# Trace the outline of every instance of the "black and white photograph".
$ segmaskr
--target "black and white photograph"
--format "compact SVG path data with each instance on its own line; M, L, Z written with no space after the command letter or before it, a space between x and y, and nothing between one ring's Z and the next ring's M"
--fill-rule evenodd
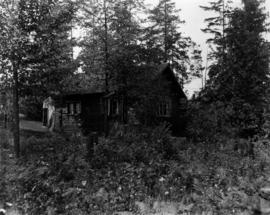
M270 215L270 0L0 0L0 215Z

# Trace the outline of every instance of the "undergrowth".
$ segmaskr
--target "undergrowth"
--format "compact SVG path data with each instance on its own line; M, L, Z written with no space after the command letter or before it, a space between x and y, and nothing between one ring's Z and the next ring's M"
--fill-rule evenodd
M67 139L57 135L37 138L32 136L27 138L23 145L23 157L17 164L7 169L6 178L11 189L9 198L16 201L24 214L112 214L116 211L137 211L136 203L156 200L178 202L187 206L187 211L191 213L206 211L211 211L215 214L239 214L243 212L250 214L258 208L259 188L266 184L270 173L269 169L270 157L269 151L270 143L268 139L255 142L255 158L246 156L234 150L235 140L223 137L215 145L202 142L197 143L191 142L183 138L175 138L171 136L168 127L163 125L153 129L130 127L118 127L117 132L113 132L109 138L99 138L99 144L94 147L94 156L89 160L86 156L86 139L75 137Z

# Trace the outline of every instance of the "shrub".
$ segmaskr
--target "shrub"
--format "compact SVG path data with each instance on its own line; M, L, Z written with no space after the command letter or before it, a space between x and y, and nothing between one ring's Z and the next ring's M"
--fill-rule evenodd
M31 137L26 140L28 153L33 155L27 157L24 162L10 178L16 186L16 202L20 203L26 214L46 214L52 211L57 214L71 214L75 213L90 214L112 214L116 211L135 211L135 202L148 200L175 201L188 206L191 213L206 211L211 211L215 214L232 214L245 211L251 212L256 206L256 201L251 198L258 198L258 191L267 181L269 177L270 156L268 152L270 147L269 139L260 139L254 142L254 159L248 156L243 156L232 148L238 140L219 135L217 144L225 147L217 147L213 144L209 145L203 142L190 142L183 138L175 138L171 136L167 125L163 125L153 128L147 128L132 126L125 126L117 125L116 130L109 138L100 138L91 162L85 162L85 146L81 140L75 137L67 139L57 135L40 138ZM243 138L242 143L246 143Z
M161 124L161 125L154 128L139 128L135 126L125 126L117 125L114 133L112 131L110 137L107 139L101 139L100 143L96 146L95 150L95 154L93 160L92 160L95 165L102 166L109 162L123 162L138 163L142 162L145 163L149 163L153 160L166 159L176 159L178 151L184 141L180 142L184 138L177 140L178 139L171 136L169 125L165 124Z
M248 139L261 134L263 130L262 129L263 122L262 117L262 108L257 108L247 103L240 99L232 99L232 101L223 102L221 101L214 101L210 102L204 101L204 98L199 98L199 99L191 101L188 108L189 112L188 134L196 141L216 142L220 135L229 138L239 138L237 137Z
M21 112L26 115L27 118L33 120L38 120L40 121L42 117L42 97L30 96L26 96L20 99Z
M219 101L207 104L200 101L193 101L189 103L188 113L189 117L189 121L187 130L189 137L196 141L205 141L209 143L213 143L217 142L220 136L225 136L228 138L233 138L237 136L239 132L239 128L238 125L233 123L234 122L233 117L235 113L233 108L231 104L227 104Z
M82 175L87 175L87 170L89 166L84 159L84 149L81 140L75 137L68 140L58 135L52 135L38 138L33 136L24 140L23 147L24 159L16 173L16 175L10 179L15 186L17 188L12 191L16 192L16 200L23 210L24 213L31 214L45 214L45 211L52 210L49 208L55 209L58 214L66 210L64 206L68 205L71 199L71 195L64 195L76 180L81 182ZM22 193L24 196L18 195L18 193ZM73 198L72 201L76 201Z

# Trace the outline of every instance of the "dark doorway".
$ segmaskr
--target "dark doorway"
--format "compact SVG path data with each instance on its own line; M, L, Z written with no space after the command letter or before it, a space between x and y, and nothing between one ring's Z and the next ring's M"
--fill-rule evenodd
M43 121L42 119L43 123L43 126L46 126L48 121L48 108L43 108Z

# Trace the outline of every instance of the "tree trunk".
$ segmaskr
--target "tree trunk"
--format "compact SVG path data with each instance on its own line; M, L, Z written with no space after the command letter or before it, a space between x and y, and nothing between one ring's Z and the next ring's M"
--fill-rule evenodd
M108 49L108 22L107 5L107 0L103 0L103 4L104 18L104 32L105 34L104 43L105 65L105 92L108 93L109 93L109 82L108 65L108 60L109 56ZM108 136L109 132L109 124L107 112L107 103L105 103L104 121L105 129L105 135Z
M13 66L13 77L14 81L13 90L13 124L14 122L13 128L14 146L14 151L17 158L21 157L20 156L20 138L19 119L19 104L18 85L18 69L17 65L15 66Z
M109 90L108 81L109 76L108 73L108 60L109 56L108 51L108 24L107 9L106 0L104 0L103 4L104 16L104 30L105 35L104 44L105 60L105 89L107 94Z
M164 53L165 51L164 61L167 62L168 60L168 45L167 47L168 43L167 45L168 39L168 34L167 30L168 32L167 26L168 28L167 23L167 2L165 2L164 8L165 12L164 10L165 15L164 20Z

